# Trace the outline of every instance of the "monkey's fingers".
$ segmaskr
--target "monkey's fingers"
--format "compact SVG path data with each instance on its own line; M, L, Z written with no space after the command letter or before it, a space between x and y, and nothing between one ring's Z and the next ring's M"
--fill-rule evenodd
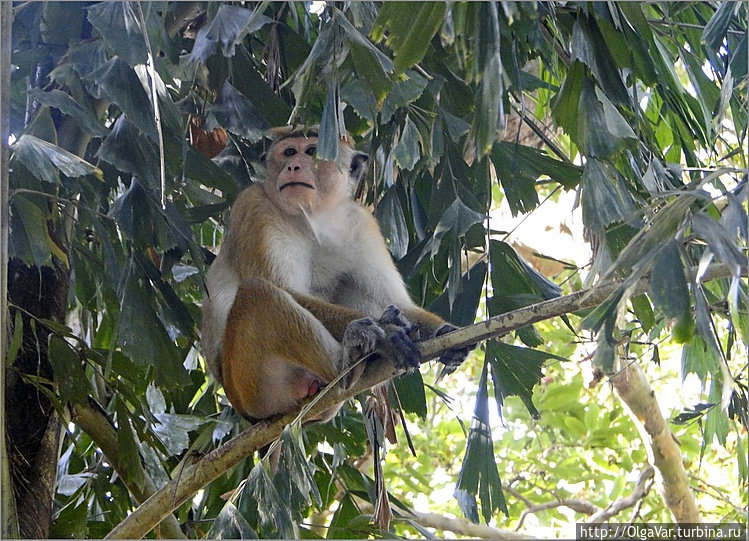
M382 326L390 326L390 325L403 328L408 335L411 331L413 325L405 316L401 310L396 305L389 305L383 313L378 322Z
M439 377L452 373L462 364L470 353L472 351L476 348L476 344L457 348L445 350L437 360L444 365ZM458 328L448 323L441 327L435 332L435 336L441 336L457 330Z
M398 369L406 369L409 374L418 368L420 363L420 357L418 348L414 342L409 336L406 330L402 328L394 326L387 326L386 331L387 335L382 346L383 355L391 359L394 366Z

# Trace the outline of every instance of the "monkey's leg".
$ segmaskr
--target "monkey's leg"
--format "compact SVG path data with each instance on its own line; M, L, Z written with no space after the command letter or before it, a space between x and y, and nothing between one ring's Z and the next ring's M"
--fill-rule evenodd
M228 316L222 347L223 385L231 404L243 413L260 419L295 408L300 400L316 393L318 389L336 377L341 369L342 346L310 312L298 304L288 293L267 281L253 278L245 281L240 287Z

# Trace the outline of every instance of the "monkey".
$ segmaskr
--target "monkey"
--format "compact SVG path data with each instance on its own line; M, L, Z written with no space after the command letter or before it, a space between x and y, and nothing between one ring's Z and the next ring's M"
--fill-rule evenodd
M416 369L420 363L415 342L453 331L455 327L413 302L388 250L375 218L353 198L354 191L366 169L367 155L354 149L349 138L341 138L336 162L317 158L318 127L289 126L270 130L271 143L262 161L265 171L264 177L240 192L232 206L228 227L218 254L205 276L206 291L202 306L202 348L211 372L224 389L230 404L244 416L254 421L290 411L336 378L347 367L367 354L389 357L397 368ZM452 370L462 363L469 351L469 347L446 351L439 360ZM319 416L322 421L332 418L341 405ZM354 371L343 384L352 385L362 370Z

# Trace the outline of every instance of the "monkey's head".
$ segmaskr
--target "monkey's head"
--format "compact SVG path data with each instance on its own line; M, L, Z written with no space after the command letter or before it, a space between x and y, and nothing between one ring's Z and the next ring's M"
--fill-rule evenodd
M270 135L272 142L264 158L266 169L264 188L267 195L280 209L289 214L296 215L306 212L313 214L336 206L343 200L352 197L353 191L364 172L367 155L355 150L347 140L340 140L339 158L337 162L317 159L318 127L302 128L294 126L272 129Z

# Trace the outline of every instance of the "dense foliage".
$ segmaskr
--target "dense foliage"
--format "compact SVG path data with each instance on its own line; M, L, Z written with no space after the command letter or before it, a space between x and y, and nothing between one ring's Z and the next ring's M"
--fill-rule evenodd
M347 132L370 157L368 178L357 195L372 208L414 299L460 326L559 296L586 285L620 279L621 286L596 309L528 327L482 345L459 372L438 381L431 366L396 383L418 453L411 457L404 437L387 455L385 473L396 517L390 528L398 535L429 535L407 509L437 486L449 486L456 499L434 505L476 521L515 526L523 509L546 502L585 498L599 510L632 490L648 459L635 426L605 385L584 387L577 363L559 362L582 356L571 343L584 341L599 380L610 375L621 357L663 374L677 394L684 377L695 373L703 390L676 419L694 489L719 495L703 512L712 520L745 520L747 468L747 251L747 6L731 2L527 2L383 3L362 2L16 2L13 6L11 73L3 73L9 93L10 147L9 329L5 363L7 445L17 502L25 502L34 485L56 478L51 515L30 520L25 505L17 505L22 535L47 531L51 536L99 537L125 519L152 487L159 488L200 457L248 427L217 390L198 351L203 276L219 245L232 200L253 178L269 126L320 123L319 156L334 159L338 137ZM272 480L256 454L223 474L174 512L187 536L344 537L382 535L370 519L377 492L369 465L372 428L355 399L332 422L286 431L283 464ZM583 269L567 260L556 276L544 276L518 255L494 212L502 202L515 215L530 214L563 191L576 190L594 260ZM592 507L538 509L535 525L554 527L592 515ZM644 520L671 520L667 506L652 492L636 516ZM473 416L448 409L449 395L472 400ZM728 473L724 481L703 482L712 465ZM60 438L60 455L45 446L45 434ZM713 263L721 266L715 280L699 281ZM504 412L501 431L491 403Z

